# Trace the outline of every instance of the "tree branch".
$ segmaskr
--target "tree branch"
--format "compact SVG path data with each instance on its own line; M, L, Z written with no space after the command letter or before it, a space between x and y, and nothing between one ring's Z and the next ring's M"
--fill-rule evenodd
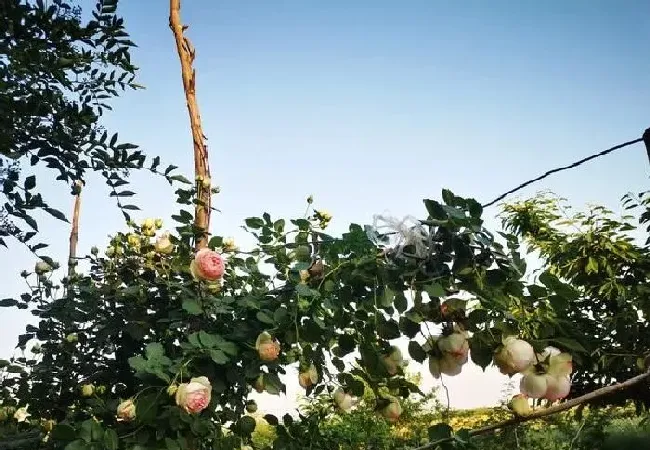
M170 0L170 9L169 24L174 36L181 65L182 80L190 119L190 123L193 141L195 173L196 177L197 201L195 209L195 227L200 234L195 242L195 249L199 249L207 246L211 207L211 183L207 147L202 129L200 114L196 98L196 73L192 66L195 56L195 51L193 45L184 35L184 30L188 27L181 24L180 9L180 0Z
M606 396L628 388L650 378L650 370L623 382L601 388L584 395L556 405L536 411L525 416L521 416L473 430L469 432L470 437L488 434L504 428L556 414L573 408L580 405ZM434 450L439 444L453 440L453 436L435 441L413 449L414 450Z

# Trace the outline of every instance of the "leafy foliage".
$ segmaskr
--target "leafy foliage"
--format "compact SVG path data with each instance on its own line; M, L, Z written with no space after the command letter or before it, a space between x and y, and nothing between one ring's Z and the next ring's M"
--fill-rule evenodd
M64 0L38 1L6 0L0 6L0 90L4 93L0 98L0 154L3 160L17 162L23 170L30 166L47 168L55 172L56 178L73 188L76 181L83 181L88 170L97 171L102 175L118 200L127 194L116 190L127 183L126 178L130 170L142 168L146 158L134 144L120 142L117 133L111 134L100 126L99 120L104 111L110 108L109 101L121 91L141 88L134 81L136 67L132 64L129 51L135 45L124 30L123 19L116 15L117 0L99 0L88 22L82 23L80 8ZM5 237L12 236L28 244L39 229L33 213L41 209L57 219L66 220L63 213L49 206L42 194L41 184L32 173L20 179L17 170L2 178L3 216L10 216L13 226L0 228L0 244L7 246ZM37 251L47 245L40 243L31 245L31 251Z
M573 212L559 197L543 194L535 198L504 206L504 226L524 239L530 251L538 253L543 259L547 269L538 277L545 285L555 285L560 278L570 283L577 290L574 297L549 298L548 303L561 319L565 334L579 342L588 352L580 354L579 368L574 377L572 396L578 396L613 382L626 379L647 365L644 360L650 347L647 317L650 312L648 279L650 272L650 254L647 247L637 244L634 234L639 232L631 216L617 217L603 206L592 206L585 212ZM641 385L606 398L612 402L621 403L630 398L647 405L650 400L647 386ZM644 211L640 220L647 221L648 214Z
M193 256L192 243L197 234L191 214L182 210L175 218L177 234L169 237L173 252L162 251L154 238L161 223L149 219L140 225L130 222L128 233L117 233L102 256L97 251L88 256L91 270L63 279L63 295L48 273L40 273L32 290L17 299L5 299L1 305L32 309L41 322L19 338L19 347L25 349L31 338L40 341L37 359L16 358L6 364L17 369L1 381L7 403L17 406L28 404L33 417L58 423L44 447L55 448L63 442L72 448L93 448L103 442L112 448L115 434L124 448L178 448L194 450L206 448L235 448L249 439L255 426L246 412L247 398L253 387L275 394L286 390L282 378L288 365L316 366L319 381L305 390L307 395L330 394L336 385L356 397L372 391L376 411L381 412L390 400L420 394L418 386L406 378L401 366L391 375L382 360L392 350L391 341L406 335L413 358L420 360L429 356L422 345L435 327L451 332L453 323L473 332L470 341L472 359L485 368L504 335L516 334L530 338L540 349L549 342L572 343L552 316L515 316L509 312L514 306L545 296L559 296L571 290L559 281L551 286L523 285L521 260L514 250L502 247L482 225L480 205L444 190L445 203L425 199L428 214L418 239L392 240L399 231L382 234L354 223L339 239L324 233L331 216L322 212L289 221L272 218L269 213L247 219L245 227L259 244L248 252L239 251L220 236L212 236L209 246L227 255L226 272L221 282L196 281L189 270ZM276 430L276 449L298 449L313 444L320 431L321 416L311 415L297 421L264 416ZM202 414L192 416L176 406L168 394L180 383L203 375L211 382L211 406ZM280 344L280 357L267 361L258 356L256 338L265 331ZM115 412L119 401L134 398L137 414L135 422L118 421ZM180 204L191 204L193 191L178 190ZM80 395L80 385L96 385L92 398ZM455 307L443 314L440 306L443 299Z

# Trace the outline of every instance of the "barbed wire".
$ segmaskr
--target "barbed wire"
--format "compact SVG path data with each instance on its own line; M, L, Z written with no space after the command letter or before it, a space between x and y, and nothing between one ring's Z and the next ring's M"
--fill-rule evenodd
M528 180L500 195L493 200L482 205L484 209L493 205L507 197L507 196L516 192L532 184L542 180L556 173L574 168L594 159L604 156L618 150L637 143L643 142L644 138L643 137L620 144L587 157L566 166L562 166L548 171L538 177Z

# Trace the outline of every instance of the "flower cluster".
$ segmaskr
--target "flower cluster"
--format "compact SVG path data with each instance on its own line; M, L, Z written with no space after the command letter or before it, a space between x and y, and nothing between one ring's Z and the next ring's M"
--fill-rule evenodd
M523 375L520 384L521 394L512 399L511 407L517 414L522 415L526 413L527 398L544 399L554 401L564 398L569 394L571 386L570 376L573 369L571 354L562 352L554 347L547 347L541 354L536 354L532 346L524 340L510 336L503 339L502 345L495 351L494 362L501 372L510 376L519 373Z
M211 400L212 388L211 384L207 377L201 376L202 377L191 378L188 383L183 383L178 386L172 384L167 390L168 394L175 395L175 404L189 414L198 414L204 410L209 406ZM118 422L130 422L136 419L136 415L137 407L135 399L128 399L121 402L117 407L116 416Z
M468 333L456 324L451 332L442 335L438 337L431 337L422 348L429 354L429 370L435 378L439 378L443 374L453 376L460 374L463 366L468 360L469 347L468 338Z

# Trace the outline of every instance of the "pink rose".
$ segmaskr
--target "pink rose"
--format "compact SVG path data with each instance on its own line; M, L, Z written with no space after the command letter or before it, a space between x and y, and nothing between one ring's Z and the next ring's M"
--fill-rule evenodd
M176 392L175 400L177 405L185 410L188 414L197 414L204 410L209 405L211 398L211 385L207 377L203 376L202 377L192 378L189 383L184 383L179 386Z
M190 270L193 276L197 279L208 281L217 281L222 277L225 271L225 267L223 259L220 254L207 248L203 248L197 252L193 260L190 265Z
M398 420L402 413L402 408L399 402L396 398L390 398L390 403L382 409L381 413L389 422L393 423Z
M256 341L256 347L259 356L262 361L268 362L273 361L278 358L280 351L281 345L275 340L274 340L268 332L262 332L258 337Z

